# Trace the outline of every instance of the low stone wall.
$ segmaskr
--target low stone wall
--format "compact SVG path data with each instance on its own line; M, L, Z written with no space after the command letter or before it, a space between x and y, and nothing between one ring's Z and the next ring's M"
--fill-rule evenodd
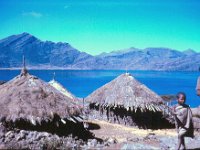
M196 107L198 108L194 108L190 109L192 110L193 119L194 127L195 129L200 131L200 107Z
M58 136L57 134L53 134L46 132L31 131L16 129L11 130L7 130L4 126L0 125L0 149L51 149L74 149L78 150L87 149L103 149L107 148L111 145L116 143L114 140L114 142L109 139L102 140L100 139L95 138L89 139L85 141L76 137L71 136L73 135L63 136Z

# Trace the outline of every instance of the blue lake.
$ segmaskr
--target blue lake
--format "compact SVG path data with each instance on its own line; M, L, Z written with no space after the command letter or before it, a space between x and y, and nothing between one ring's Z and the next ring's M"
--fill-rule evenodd
M180 91L186 92L187 98L186 103L192 107L196 107L200 105L200 97L196 96L196 90L195 92L197 78L200 74L199 72L172 72L150 71L129 71L135 78L144 84L157 93L161 95L168 94L175 94ZM78 70L29 70L30 73L38 77L47 82L51 80L53 76L53 72L57 73L56 74L56 80L59 82L71 92L78 97L85 97L98 88L117 77L119 75L126 72L124 71L116 71L94 70L86 70L82 71ZM8 81L18 75L21 72L18 70L0 70L0 80L4 80Z

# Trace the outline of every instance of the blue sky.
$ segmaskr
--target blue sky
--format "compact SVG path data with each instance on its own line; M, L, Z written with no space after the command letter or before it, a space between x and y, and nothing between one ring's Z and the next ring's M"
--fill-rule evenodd
M18 34L23 32L27 32L37 37L42 40L50 40L56 42L67 42L79 50L95 55L103 52L107 52L115 50L124 49L131 47L141 48L152 47L166 47L176 49L182 51L190 48L200 52L200 0L148 0L134 0L130 1L126 0L74 0L59 0L56 2L52 0L0 0L0 17L1 23L0 34L0 38L3 38L13 34Z

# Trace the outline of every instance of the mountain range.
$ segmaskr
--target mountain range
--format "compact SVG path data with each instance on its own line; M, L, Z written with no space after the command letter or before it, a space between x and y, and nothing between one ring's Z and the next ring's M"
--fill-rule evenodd
M26 63L28 68L37 69L73 69L88 70L92 69L97 70L97 69L114 70L151 70L174 71L198 71L200 66L200 53L193 51L195 50L189 49L182 52L177 50L166 48L150 48L140 49L132 47L127 49L115 51L108 53L103 53L99 55L95 56L80 51L73 47L68 43L59 42L57 43L49 41L42 41L32 35L28 33L24 33L16 35L12 35L4 39L0 40L0 68L18 68L22 66L22 56L24 55L26 58Z

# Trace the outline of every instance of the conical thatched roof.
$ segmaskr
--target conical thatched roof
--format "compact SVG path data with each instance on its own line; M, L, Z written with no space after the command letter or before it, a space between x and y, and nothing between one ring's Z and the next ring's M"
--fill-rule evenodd
M142 111L148 110L153 111L161 111L163 107L161 107L163 103L162 98L143 84L136 80L131 74L127 73L119 76L115 79L101 87L95 91L86 98L86 102L87 101L91 103L95 103L96 105L116 107L118 106L126 108L127 110L131 109L137 111L138 108Z
M78 100L74 95L65 88L59 83L57 81L53 79L54 80L49 81L49 84L59 91L71 100L75 102L79 101Z
M166 102L170 102L171 101L176 100L176 95L168 94L170 95L160 95L162 99Z
M41 121L52 121L54 116L58 116L62 119L66 119L71 120L73 116L78 116L81 112L79 106L75 103L72 102L72 98L66 96L61 93L53 87L47 83L34 76L33 76L26 72L22 71L22 73L18 76L6 83L0 86L0 98L1 96L0 105L0 117L1 121L11 121L15 122L17 120L21 119L29 121L33 124L37 123L41 124Z

